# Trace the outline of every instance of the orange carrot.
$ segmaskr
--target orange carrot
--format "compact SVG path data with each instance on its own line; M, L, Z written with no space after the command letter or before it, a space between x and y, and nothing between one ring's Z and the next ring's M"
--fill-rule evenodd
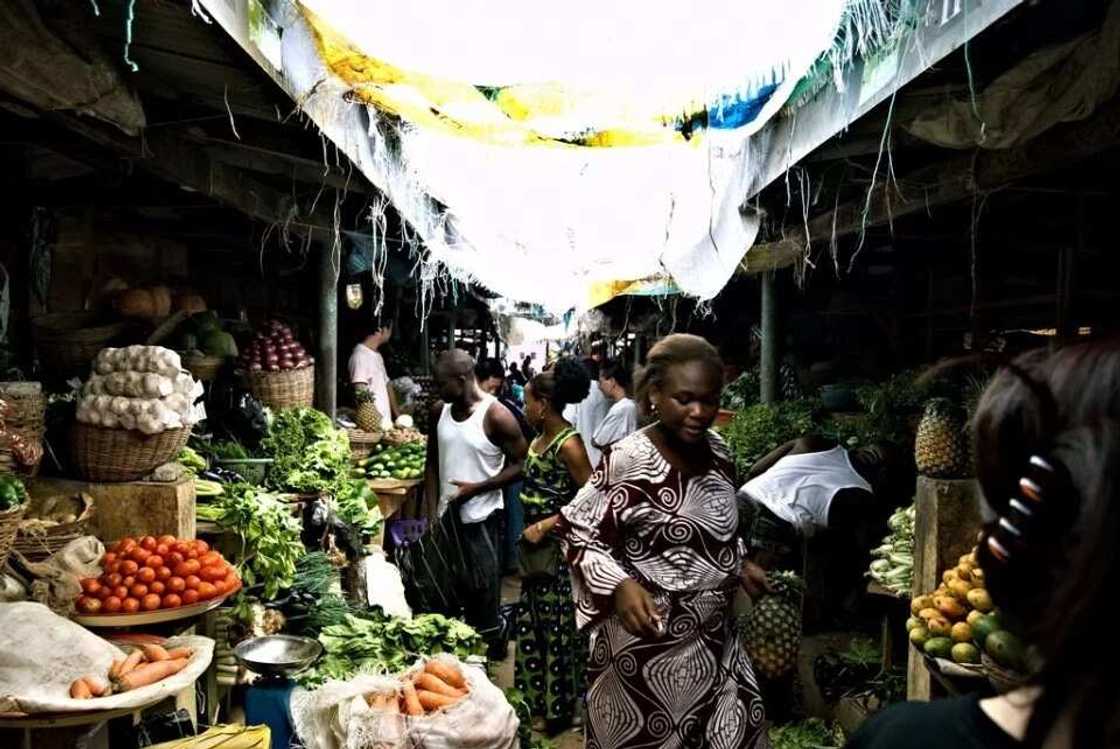
M120 674L120 670L124 663L124 659L114 659L107 675L112 679L117 678Z
M147 664L138 667L121 677L118 681L118 685L121 691L127 691L156 683L177 673L187 665L187 659L176 659Z
M430 673L421 673L416 679L416 685L417 689L425 690L453 698L457 698L463 696L463 692L451 686L435 675Z
M437 677L455 689L462 690L466 687L466 682L461 672L455 667L436 660L429 660L425 665L425 671Z
M98 676L94 675L87 675L83 678L93 697L98 697L105 696L109 691L109 685L105 680Z
M419 701L424 710L429 711L437 710L457 703L462 697L452 697L428 691L423 689L416 692Z
M404 713L413 717L423 715L424 711L421 701L419 700L417 691L411 682L405 681L403 685Z
M90 699L92 696L89 686L83 677L80 677L71 684L70 691L70 697L76 699Z
M150 644L146 643L139 646L148 662L152 663L169 660L169 654L167 650L158 644Z
M166 651L168 658L172 660L180 658L185 658L189 659L193 654L193 649L188 647L177 647Z
M139 649L134 649L125 659L118 671L118 679L126 675L136 668L142 661L144 657L143 651Z
M385 703L385 711L391 714L400 714L400 706L397 695L391 693L387 695Z

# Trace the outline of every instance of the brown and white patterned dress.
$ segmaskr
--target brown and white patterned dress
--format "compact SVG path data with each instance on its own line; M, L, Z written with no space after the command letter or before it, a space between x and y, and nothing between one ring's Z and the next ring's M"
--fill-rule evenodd
M736 534L738 521L733 466L724 442L712 432L708 440L717 459L705 475L687 477L670 465L644 433L639 431L615 445L577 497L563 509L560 529L571 570L578 626L591 629L586 749L731 749L768 747L762 699L749 659L735 633L730 610L745 552ZM613 610L613 591L628 576L648 590L664 615L666 634L658 639L640 639L626 632Z

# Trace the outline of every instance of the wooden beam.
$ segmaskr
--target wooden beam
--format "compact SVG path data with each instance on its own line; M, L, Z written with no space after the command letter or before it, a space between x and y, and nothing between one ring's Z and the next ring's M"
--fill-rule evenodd
M802 239L790 238L772 242L755 245L748 249L738 269L738 274L754 274L784 268L792 265L805 253L805 244Z
M268 223L280 225L298 236L322 242L329 241L333 236L332 219L322 214L303 215L302 210L291 196L280 192L237 169L215 161L196 145L171 132L158 130L150 133L143 139L129 138L70 115L44 113L44 119L62 127L86 141L126 159L152 174L185 188L211 197L251 217Z
M994 190L1013 182L1073 165L1120 143L1120 96L1105 104L1087 120L1056 127L1017 147L997 151L985 150L967 153L917 170L899 179L897 185L883 174L869 202L861 197L809 220L809 233L814 241L846 236L868 228L886 224L898 218L962 200L976 193ZM756 252L773 259L773 263L785 262L790 264L807 250L803 239L795 238L757 245L748 250L747 257ZM741 267L739 272L752 273L770 268L749 269ZM790 241L800 246L795 248L787 246Z
M206 150L216 161L255 172L283 176L298 182L330 187L358 194L367 194L373 191L364 175L354 167L349 175L339 167L299 156L258 147L248 144L209 138L199 138L198 142L204 145Z

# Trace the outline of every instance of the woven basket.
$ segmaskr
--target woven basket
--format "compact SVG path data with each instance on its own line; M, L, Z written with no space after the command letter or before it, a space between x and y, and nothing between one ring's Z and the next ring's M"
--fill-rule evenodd
M182 366L190 372L194 378L204 381L210 381L215 380L225 360L221 357L202 355L204 356L183 356L181 360Z
M90 495L83 493L78 495L84 506L82 513L75 522L55 525L44 528L38 527L35 521L26 517L22 520L12 548L32 562L43 560L60 550L70 542L78 538L89 534L88 526L94 512L93 500ZM35 506L35 500L31 500L30 506Z
M275 410L291 408L308 408L313 405L315 377L313 365L295 369L275 372L259 371L248 372L250 393L264 404Z
M381 442L384 433L378 432L368 432L358 429L347 429L348 434L352 460L356 461L361 460L369 456L372 452L373 446Z
M16 537L19 526L26 509L26 503L19 507L0 513L0 570L6 563Z
M0 400L6 404L6 415L3 420L4 430L13 435L18 435L29 444L41 444L45 433L45 419L46 401L39 382L1 382L0 387ZM38 473L39 461L29 466L19 464L6 442L0 441L0 472L10 472L33 476Z
M123 322L99 325L95 313L80 312L76 313L56 313L40 316L32 320L32 334L43 370L51 372L52 376L61 378L73 374L84 374L98 352L127 329L128 324Z
M110 482L123 482L137 480L148 474L157 467L174 459L186 444L191 432L189 428L172 429L155 435L146 435L136 430L98 427L76 422L71 429L71 449L75 466L82 477L89 481Z

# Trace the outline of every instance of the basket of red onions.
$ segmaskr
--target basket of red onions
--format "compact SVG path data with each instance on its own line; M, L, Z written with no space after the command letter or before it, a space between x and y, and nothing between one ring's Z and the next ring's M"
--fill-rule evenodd
M241 363L248 375L250 393L264 404L274 409L311 407L314 399L314 360L294 337L290 328L274 319L260 329L254 338L241 354Z

